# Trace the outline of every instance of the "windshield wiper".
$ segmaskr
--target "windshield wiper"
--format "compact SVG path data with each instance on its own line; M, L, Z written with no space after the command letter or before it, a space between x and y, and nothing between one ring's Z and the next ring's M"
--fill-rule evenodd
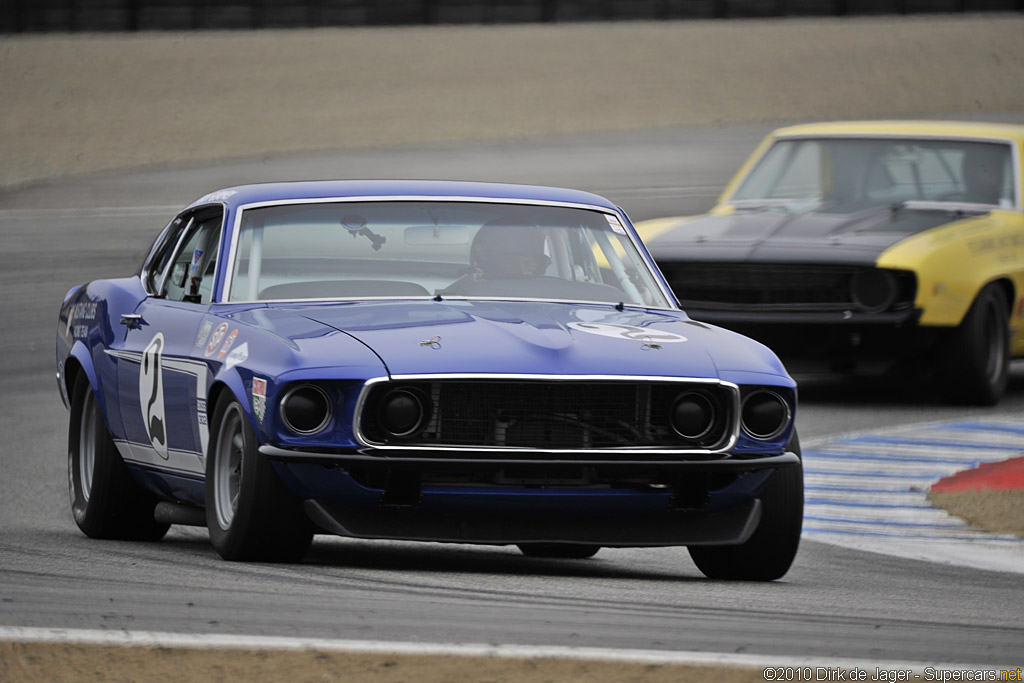
M892 204L890 210L894 216L904 210L933 211L940 211L955 215L973 215L987 213L994 209L993 205L961 201L935 200L907 200Z

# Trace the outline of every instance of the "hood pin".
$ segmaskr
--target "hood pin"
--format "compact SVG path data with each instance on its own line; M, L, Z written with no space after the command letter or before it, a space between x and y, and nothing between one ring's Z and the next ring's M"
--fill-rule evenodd
M438 349L441 345L440 340L442 339L437 335L429 339L418 341L419 345L425 347L429 347L433 349Z
M642 343L642 347L644 350L651 349L661 349L662 345L652 341L650 336L645 336L641 338Z

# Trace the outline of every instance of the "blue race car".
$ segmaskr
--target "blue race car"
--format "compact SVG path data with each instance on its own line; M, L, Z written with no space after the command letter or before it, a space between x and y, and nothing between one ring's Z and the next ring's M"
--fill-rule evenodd
M786 573L799 545L803 500L801 459L795 430L796 386L769 349L737 334L690 320L682 311L623 212L603 197L571 190L481 183L390 181L327 181L249 185L220 190L196 200L165 226L135 275L76 286L64 298L57 330L57 380L69 410L69 483L74 520L89 537L157 540L174 524L206 525L217 553L229 560L297 561L317 534L517 546L528 556L585 558L606 547L686 545L698 567L709 577L772 580Z

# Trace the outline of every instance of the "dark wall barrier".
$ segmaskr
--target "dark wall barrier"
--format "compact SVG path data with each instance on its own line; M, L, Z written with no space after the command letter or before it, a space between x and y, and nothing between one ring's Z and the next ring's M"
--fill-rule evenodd
M1024 0L0 0L0 33L63 31L118 31L277 28L337 26L586 21L794 16L807 16L1004 11L1024 11Z

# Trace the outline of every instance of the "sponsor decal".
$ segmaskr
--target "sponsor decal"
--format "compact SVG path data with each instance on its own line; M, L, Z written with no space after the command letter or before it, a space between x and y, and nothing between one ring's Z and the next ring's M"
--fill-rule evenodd
M997 237L986 236L968 241L968 248L972 255L999 249L1012 249L1021 247L1024 243L1024 233L1015 233L1007 235L1001 235Z
M205 356L210 357L218 348L226 335L228 328L228 323L221 323L211 334L205 350Z
M190 275L193 277L198 276L199 264L204 251L200 249L195 249L190 267Z
M143 352L104 349L104 354L139 365L139 398L144 431L150 443L126 443L115 441L122 456L129 460L168 467L173 470L204 473L203 463L209 442L208 416L207 412L208 364L204 361L163 356L165 349L163 335L157 334ZM186 408L186 412L196 420L199 440L198 451L187 445L187 436L183 433L182 448L169 449L170 426L165 423L164 398L169 399L169 414L176 415L179 408ZM187 375L195 382L195 410L188 404L175 402L185 400L189 392L167 393L164 388L167 378L177 374Z
M264 420L266 409L266 397L267 381L264 379L253 377L252 392L253 411L260 423Z
M248 347L246 342L235 348L226 358L225 363L226 368L230 368L243 362L248 359Z
M88 337L89 328L89 324L75 324L79 321L88 322L94 321L97 313L97 302L85 302L75 304L69 309L66 328L65 332L65 336L70 336L75 339L83 339Z
M142 355L139 379L139 392L144 425L153 448L162 459L168 460L168 452L163 380L163 362L162 353L165 343L163 332L157 332L147 346Z
M661 330L656 330L635 326L620 324L584 322L571 322L567 325L574 330L591 334L642 342L647 345L655 345L669 343L687 342L687 337L678 334Z
M609 225L614 233L620 235L626 235L626 230L619 220L617 216L610 214L604 214Z
M207 320L202 323L195 342L195 348L202 348L206 343L211 332L213 323Z
M220 190L215 192L207 194L195 202L193 204L199 204L215 202L221 202L225 201L238 192L235 190Z
M223 359L234 343L238 335L238 330L234 329L226 338L217 356L217 359Z

